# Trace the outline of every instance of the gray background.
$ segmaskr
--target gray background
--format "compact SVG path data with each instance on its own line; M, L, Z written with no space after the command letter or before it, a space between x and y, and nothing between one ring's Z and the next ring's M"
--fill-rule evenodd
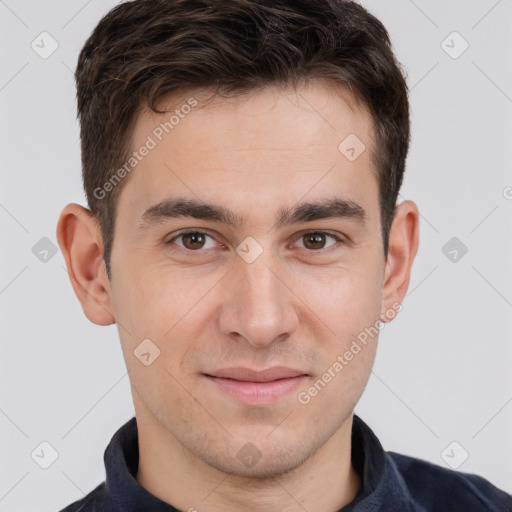
M469 456L457 470L480 475L512 494L512 342L512 174L511 169L512 99L512 1L369 0L362 3L388 27L397 56L407 71L411 102L413 139L401 198L415 200L421 211L421 240L409 290L400 315L382 330L374 371L356 412L370 425L386 449L419 457L443 466L460 464L466 450ZM103 452L115 431L134 414L128 379L115 326L100 327L88 322L71 288L62 254L43 251L56 245L55 227L61 208L70 201L86 205L81 185L79 141L73 74L78 52L96 23L116 1L0 1L0 68L1 148L0 229L3 236L0 272L1 351L0 368L0 512L56 511L89 492L104 479ZM59 43L56 51L45 60L30 47L33 40L41 46L43 30ZM39 444L46 440L59 454L47 470L40 467L50 452ZM51 39L45 39L44 51L51 49ZM45 454L37 464L33 452ZM455 245L442 249L455 236ZM462 257L461 242L469 249ZM460 54L466 40L470 48Z

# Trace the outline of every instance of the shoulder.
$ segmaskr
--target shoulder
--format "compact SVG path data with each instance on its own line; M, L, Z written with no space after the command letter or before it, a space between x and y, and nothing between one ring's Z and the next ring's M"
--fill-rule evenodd
M102 506L105 495L105 482L103 482L97 486L97 487L84 497L70 504L59 512L102 512L103 508Z
M425 460L389 451L386 456L391 465L395 467L412 498L420 504L429 506L436 510L454 510L500 512L512 512L512 495L496 487L483 477L477 475L448 469Z

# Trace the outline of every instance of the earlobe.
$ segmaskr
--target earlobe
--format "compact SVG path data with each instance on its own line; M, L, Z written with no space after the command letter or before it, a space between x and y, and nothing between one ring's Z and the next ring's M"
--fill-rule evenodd
M417 205L411 201L405 201L396 207L396 211L389 238L389 247L385 270L381 316L383 322L394 317L394 313L388 314L391 310L396 310L397 305L402 303L408 289L412 267L419 245L419 211Z
M109 325L116 322L111 312L110 295L110 288L103 259L103 247L100 230L95 217L89 210L75 203L69 203L61 212L57 226L57 240L65 259L69 277L75 293L81 304L86 317L92 322L99 325Z

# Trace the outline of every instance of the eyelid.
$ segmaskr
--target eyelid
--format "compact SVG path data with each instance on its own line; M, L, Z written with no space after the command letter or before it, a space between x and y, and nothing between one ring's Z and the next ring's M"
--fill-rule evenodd
M312 250L304 249L310 253L325 253L336 248L338 244L346 245L350 243L344 236L337 233L335 234L327 230L316 229L310 229L299 232L294 238L294 242L305 236L312 234L322 234L334 238L337 243L330 247L324 249ZM217 241L214 235L210 234L210 232L204 228L187 228L178 232L171 238L165 242L165 245L171 245L175 240L181 236L192 233L196 233L205 235L211 238L221 245L225 245ZM177 246L176 250L187 253L198 253L207 251L211 249L205 249L191 250Z
M308 230L302 231L295 236L293 244L301 238L311 234L321 234L334 239L336 241L331 246L319 249L309 249L305 247L295 247L295 249L308 256L315 255L319 257L332 255L333 251L338 251L344 248L353 246L352 242L348 237L341 233L337 232L334 233L324 229L310 229Z
M347 243L344 237L340 236L339 234L335 234L329 231L323 230L316 230L308 230L300 232L296 238L298 240L308 235L317 234L322 234L331 237L335 239L337 243L345 244ZM307 252L325 252L335 246L330 247L325 249L320 249L315 251L313 250Z
M163 243L166 245L171 245L174 241L182 236L186 235L191 233L196 234L196 233L205 235L216 241L218 244L223 245L218 242L213 235L203 228L198 229L188 228L178 232L165 242ZM180 251L189 253L198 252L203 252L205 251L200 249L195 251L184 248L177 246Z

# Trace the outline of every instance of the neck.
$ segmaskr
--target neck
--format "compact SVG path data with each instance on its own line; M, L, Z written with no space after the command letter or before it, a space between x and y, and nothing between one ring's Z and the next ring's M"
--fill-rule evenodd
M353 415L349 416L331 438L302 464L286 474L269 478L250 478L222 472L206 463L188 450L152 416L137 414L139 449L139 466L136 478L139 484L156 497L180 510L192 511L229 512L249 511L254 512L303 512L309 510L336 511L353 501L362 484L361 479L351 463L351 435Z

